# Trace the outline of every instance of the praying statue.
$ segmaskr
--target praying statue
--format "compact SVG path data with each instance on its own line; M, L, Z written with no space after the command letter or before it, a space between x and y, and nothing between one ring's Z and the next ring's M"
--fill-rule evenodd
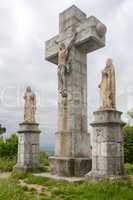
M36 97L34 93L32 92L31 87L27 87L26 90L25 94L24 95L25 104L24 107L24 121L30 123L35 123L36 120L35 120L36 104Z
M112 59L110 58L108 58L106 62L106 66L104 70L102 72L102 80L99 86L100 90L100 110L102 110L111 109L111 110L116 108L116 96L115 75L115 71Z
M72 49L77 33L75 33L72 38L67 48L66 45L64 43L60 43L59 45L58 58L58 73L59 87L60 95L61 93L62 97L66 97L67 96L66 79L66 74L69 74L71 70L71 63L72 59L71 61L70 50ZM56 41L57 45L59 42Z

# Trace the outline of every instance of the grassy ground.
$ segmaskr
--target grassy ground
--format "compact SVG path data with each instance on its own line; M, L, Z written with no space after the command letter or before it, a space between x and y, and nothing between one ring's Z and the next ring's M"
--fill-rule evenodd
M11 178L5 179L0 179L0 200L89 200L87 199L94 200L133 200L133 184L130 180L128 181L115 181L109 182L105 181L97 183L95 182L91 182L79 184L69 184L62 182L57 182L51 181L47 179L39 177L35 177L31 175L28 175L24 174L26 175L12 176ZM27 187L32 185L36 185L36 187L41 186L39 185L44 186L41 191L40 193L37 188L32 189L32 186L30 189ZM20 181L20 177L27 185L28 186L19 186Z
M125 168L129 175L130 175L129 180L125 181L111 181L113 182L104 181L96 183L97 182L86 182L79 184L69 184L62 182L56 182L40 177L36 177L30 174L13 174L10 178L6 175L2 176L0 174L0 200L133 200L133 165L129 164L125 164ZM10 160L8 159L0 160L0 171L10 171L15 164L15 159ZM45 153L40 153L40 160L43 166L47 166L43 169L48 171L48 161L47 157Z
M78 184L68 184L61 182L56 182L50 181L46 179L38 177L31 177L33 176L27 178L27 183L38 184L43 185L47 188L41 194L43 200L54 200L52 199L59 200L89 200L87 199L96 200L133 200L133 187L130 181L126 182L120 182L116 181L112 182L98 182L100 183L93 182Z
M38 194L37 195L36 191L27 191L23 189L25 188L21 188L20 186L18 186L16 182L9 179L10 180L5 179L1 179L0 182L0 200L37 200Z

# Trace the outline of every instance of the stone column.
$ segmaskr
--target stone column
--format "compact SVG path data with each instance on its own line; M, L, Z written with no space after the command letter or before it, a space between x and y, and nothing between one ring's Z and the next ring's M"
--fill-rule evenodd
M92 171L87 174L86 177L88 179L94 179L113 178L120 177L124 176L124 163L123 142L123 134L122 129L121 112L114 110L101 110L103 111L98 111L94 112L94 121L91 125L93 128L93 132L92 153Z
M19 124L18 137L18 156L17 163L13 170L14 171L25 171L23 172L30 171L38 170L40 169L39 156L39 136L41 131L40 131L38 127L40 125L36 123L32 123L24 122Z
M58 109L59 116L58 119L58 133L56 133L55 156L49 158L51 169L52 167L52 173L55 174L67 176L81 176L85 175L89 168L91 170L91 159L90 154L91 156L90 141L90 134L88 133L87 126L87 62L86 55L80 51L74 48L73 53L73 63L71 75L68 75L67 80L67 97L63 97L59 94Z

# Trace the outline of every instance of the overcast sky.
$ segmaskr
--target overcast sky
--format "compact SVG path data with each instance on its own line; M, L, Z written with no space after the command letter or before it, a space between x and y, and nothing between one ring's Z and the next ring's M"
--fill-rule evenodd
M57 66L51 64L44 60L44 42L58 33L58 23L59 21L58 14L70 6L74 4L87 14L87 16L94 15L104 23L107 27L106 47L90 54L88 54L88 106L89 118L91 120L92 112L97 109L99 100L99 92L97 87L101 77L101 71L105 66L105 60L109 57L113 58L116 69L117 83L117 108L124 111L132 107L133 101L133 28L132 24L133 16L133 1L131 0L81 0L1 0L0 3L0 121L7 129L7 134L16 132L19 122L22 122L23 118L23 102L22 100L23 92L26 86L30 85L37 94L38 104L37 118L42 132L42 138L41 142L49 144L52 140L54 143L53 135L57 130Z

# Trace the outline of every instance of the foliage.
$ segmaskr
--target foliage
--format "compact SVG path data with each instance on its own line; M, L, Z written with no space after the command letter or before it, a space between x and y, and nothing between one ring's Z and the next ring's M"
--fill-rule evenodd
M9 158L5 158L3 157L1 158L0 159L0 172L7 172L12 171L13 166L15 166L16 162L16 157L12 158L13 159Z
M0 125L0 135L1 135L6 132L6 128L5 127L1 127L1 123Z
M132 111L128 111L127 114L129 117L133 119L133 111L131 110Z
M12 169L16 162L17 152L18 144L18 140L16 134L14 134L9 138L5 140L7 141L0 140L0 171L3 171L1 172L6 171L4 172L8 171L12 171Z
M40 164L42 168L43 171L45 172L49 170L48 156L44 151L41 151L40 154L39 158Z
M133 126L128 126L127 124L124 128L124 150L125 162L128 163L133 163Z
M125 171L126 171L128 175L133 175L133 164L127 163L123 166L125 166Z
M11 159L15 157L17 154L18 143L18 139L16 135L17 134L13 134L8 140L7 138L5 142L2 140L0 140L0 158L4 157L5 158L11 158Z

